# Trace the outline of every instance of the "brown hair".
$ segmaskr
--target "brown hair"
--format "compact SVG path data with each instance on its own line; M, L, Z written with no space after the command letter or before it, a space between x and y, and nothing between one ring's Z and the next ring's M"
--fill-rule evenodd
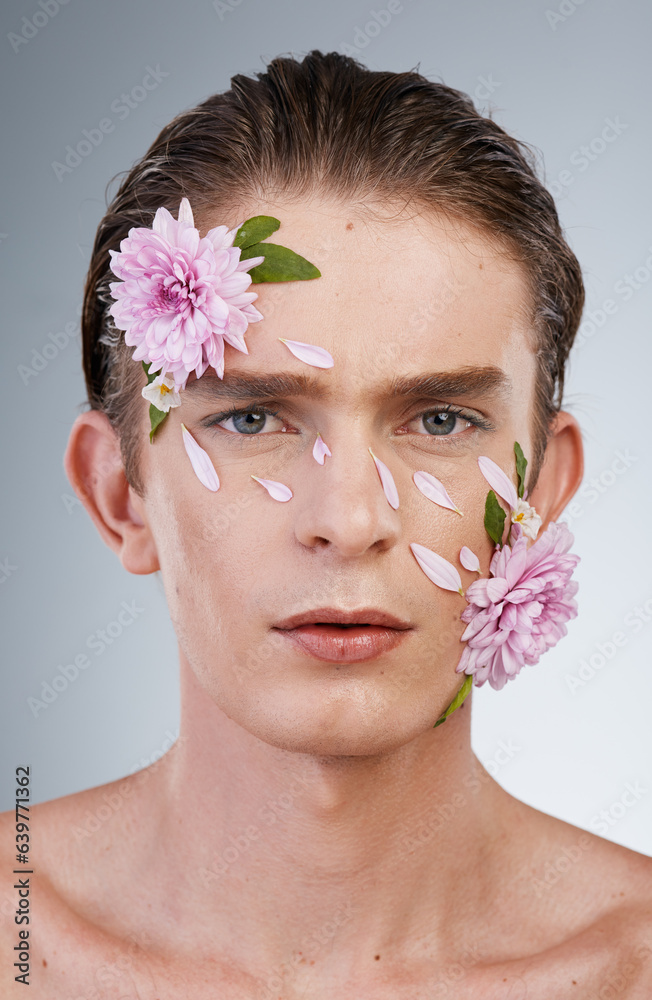
M140 388L145 376L107 312L112 303L109 248L116 250L132 226L150 226L157 207L165 205L175 216L182 196L189 197L196 221L220 208L242 204L245 199L284 194L294 199L320 190L342 199L409 200L419 207L443 210L481 227L494 241L524 265L530 288L538 365L534 411L535 452L531 457L531 488L543 460L551 419L561 406L566 361L581 317L585 295L579 263L563 237L553 198L538 178L535 154L490 119L479 114L466 94L412 72L372 72L350 56L313 50L301 60L279 56L253 78L236 74L229 89L174 117L125 177L98 228L85 286L82 316L83 362L90 407L105 412L119 435L126 476L138 493L145 492L137 461L143 441Z

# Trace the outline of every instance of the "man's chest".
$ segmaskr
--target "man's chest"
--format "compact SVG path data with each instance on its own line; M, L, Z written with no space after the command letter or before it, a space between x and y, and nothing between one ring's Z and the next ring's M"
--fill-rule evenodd
M45 1000L179 1000L192 996L193 1000L307 1000L331 1000L345 998L361 1000L499 1000L592 1000L612 995L620 1000L649 1000L652 990L644 991L641 966L632 961L613 962L608 969L579 959L575 973L563 964L541 958L534 962L521 960L488 967L464 968L451 963L414 970L406 969L400 977L377 975L374 982L344 982L327 973L297 968L253 975L244 972L226 959L208 961L199 954L196 961L138 955L129 949L105 951L95 946L74 952L67 949L55 952L45 964L37 958L31 976L31 996Z
M333 959L316 964L308 957L294 956L292 960L265 968L256 953L256 942L251 941L251 960L247 969L224 954L208 953L204 944L191 948L154 947L154 934L144 928L115 936L77 919L68 911L66 916L52 912L40 922L31 957L31 996L48 1000L181 1000L192 995L193 1000L342 1000L506 1000L588 1000L612 995L620 1000L649 1000L652 995L652 947L632 944L626 948L604 940L600 947L586 946L576 938L549 950L503 961L491 959L493 948L482 947L482 959L466 962L421 958L418 963L375 963L368 975L351 980L344 977ZM15 984L8 996L19 995Z

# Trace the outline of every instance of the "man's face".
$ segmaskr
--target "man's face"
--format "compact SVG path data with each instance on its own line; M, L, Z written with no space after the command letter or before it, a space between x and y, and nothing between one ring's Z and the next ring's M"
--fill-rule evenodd
M425 576L408 545L419 542L458 566L465 590L477 575L461 568L458 556L464 544L477 554L486 577L493 548L482 523L488 486L477 466L478 455L492 457L515 481L513 443L518 439L527 457L533 453L530 431L535 372L526 284L518 265L501 258L478 231L434 214L411 216L386 209L382 220L332 202L252 205L237 215L269 214L282 220L277 240L316 263L323 275L315 280L251 286L264 319L246 329L247 355L226 345L224 381L210 369L198 380L192 379L152 444L144 444L145 514L153 534L184 669L191 669L208 696L234 721L265 742L294 751L324 754L373 754L399 746L431 728L463 682L455 671L461 652L463 597L437 587ZM365 659L324 659L310 653L276 625L291 615L325 607L352 610L375 607L409 624L395 647ZM310 392L225 394L230 377L292 375L315 384ZM182 442L181 421L211 458L220 478L220 491L211 493L195 476ZM464 516L435 505L418 490L411 477L419 469L440 479ZM336 363L322 370L298 360L278 337L326 347ZM401 502L396 510L388 504L370 449L391 470ZM289 486L294 496L287 503L274 500L251 474ZM321 466L312 455L318 432L332 453ZM429 375L432 383L408 394L408 383ZM349 641L364 645L364 630L350 630ZM143 404L143 437L148 435L147 407ZM222 416L233 407L245 411L239 416Z

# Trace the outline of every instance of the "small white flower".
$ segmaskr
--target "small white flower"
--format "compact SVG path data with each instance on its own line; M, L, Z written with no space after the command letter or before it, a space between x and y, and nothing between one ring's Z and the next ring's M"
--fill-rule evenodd
M524 534L535 540L542 524L542 520L533 507L528 504L524 499L518 497L516 507L512 510L511 519L513 523L520 523Z
M182 403L179 392L174 388L175 384L173 375L161 373L150 383L142 388L142 396L157 408L163 412L168 412L170 408L178 406Z

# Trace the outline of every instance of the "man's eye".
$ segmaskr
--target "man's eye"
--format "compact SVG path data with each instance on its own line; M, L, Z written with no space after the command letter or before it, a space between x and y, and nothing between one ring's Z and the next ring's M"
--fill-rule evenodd
M417 416L409 423L417 423L417 433L428 434L434 436L450 436L458 434L470 427L474 426L473 422L457 411L443 410L429 410Z
M219 415L210 421L209 427L217 425L232 433L247 435L259 435L265 431L270 432L285 429L274 425L274 421L282 426L283 422L274 411L262 408L229 411L228 414Z

